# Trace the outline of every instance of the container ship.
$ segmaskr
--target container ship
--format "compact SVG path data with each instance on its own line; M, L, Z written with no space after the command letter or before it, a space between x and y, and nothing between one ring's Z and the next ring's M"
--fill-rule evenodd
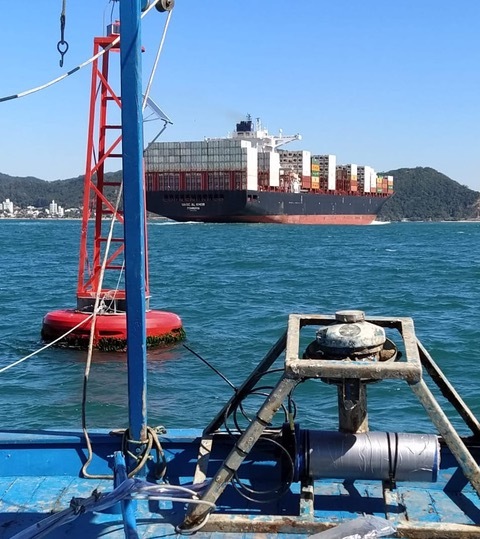
M305 150L289 151L279 148L287 143L302 139L300 135L286 136L280 131L278 135L270 135L257 118L255 122L248 115L244 121L237 122L235 131L226 138L208 138L202 141L186 142L155 142L149 145L145 152L146 202L148 211L179 222L333 224L365 225L374 221L382 205L393 193L393 177L377 175L372 167L353 164L338 165L335 155L317 155Z

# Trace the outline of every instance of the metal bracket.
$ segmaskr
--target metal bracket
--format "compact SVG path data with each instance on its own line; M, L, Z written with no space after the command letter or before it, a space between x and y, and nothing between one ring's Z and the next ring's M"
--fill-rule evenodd
M258 440L283 402L299 382L308 379L325 378L342 379L401 379L408 383L457 460L464 473L480 496L480 469L423 380L422 373L423 365L430 374L434 373L433 379L470 427L477 429L478 424L463 402L444 379L415 336L413 321L409 318L368 317L364 319L382 327L397 330L403 338L404 360L395 362L302 359L300 355L300 332L303 327L315 325L325 326L338 323L334 315L308 315L292 314L289 318L287 332L275 344L241 387L204 431L204 435L209 435L220 426L236 404L240 403L257 382L262 373L266 372L285 349L286 352L283 373L248 427L241 435L213 478L209 486L202 495L203 500L215 503ZM297 531L301 528L310 529L314 508L314 484L302 484L298 517L288 517L289 522ZM252 526L253 531L285 531L289 526L282 517L275 519L272 515L270 523L261 520L256 528L252 518L243 519L238 515L229 517L217 515L214 520L220 519L224 530L241 522L243 526ZM210 509L197 504L189 509L182 528L186 531L204 520ZM205 447L206 453L201 450L197 467L198 479L205 477L201 459L207 458L212 446Z

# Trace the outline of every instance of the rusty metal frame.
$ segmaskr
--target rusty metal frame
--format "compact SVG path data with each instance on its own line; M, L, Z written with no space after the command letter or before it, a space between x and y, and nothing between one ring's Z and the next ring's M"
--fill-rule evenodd
M264 432L273 416L299 381L310 378L352 378L401 379L407 382L456 459L464 474L480 496L480 468L422 378L423 367L474 433L478 435L480 428L479 423L445 378L416 337L412 318L366 317L367 321L385 328L396 329L404 340L405 360L388 363L351 361L347 360L319 360L303 359L299 356L300 344L300 332L303 327L315 325L331 325L338 322L334 315L310 315L292 314L289 318L287 331L271 349L240 388L205 430L201 444L197 466L196 480L204 480L213 441L211 435L222 423L234 405L242 400L255 385L261 373L266 372L285 349L284 372L260 408L255 418L240 436L203 494L201 499L215 503L252 448ZM317 532L332 527L331 523L315 520L313 499L314 483L300 485L299 516L287 516L209 515L210 509L200 505L190 507L182 527L187 531L205 521L204 531L281 532ZM385 515L396 522L399 536L413 539L439 536L447 538L471 538L480 536L480 528L475 525L463 525L451 523L424 523L403 522L398 515ZM386 502L395 498L395 490L384 484L383 489Z
M335 360L325 360L303 359L299 357L300 331L302 327L314 325L327 325L337 323L334 316L318 315L308 315L290 314L288 324L285 365L285 372L288 377L302 380L308 378L357 378L382 379L403 379L411 383L420 381L422 377L422 367L418 350L412 318L365 318L369 322L383 327L396 328L402 336L405 343L406 361L389 363Z

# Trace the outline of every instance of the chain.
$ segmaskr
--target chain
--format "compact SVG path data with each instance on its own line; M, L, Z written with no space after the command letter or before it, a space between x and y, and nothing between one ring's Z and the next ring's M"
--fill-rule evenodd
M69 46L67 42L65 41L64 36L65 25L66 17L66 0L63 0L62 5L62 11L60 17L60 40L57 44L57 49L61 56L59 63L60 67L63 67L63 60L64 56L68 50Z

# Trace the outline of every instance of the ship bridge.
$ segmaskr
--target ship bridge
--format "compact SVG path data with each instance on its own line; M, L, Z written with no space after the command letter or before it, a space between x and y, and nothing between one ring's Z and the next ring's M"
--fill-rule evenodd
M252 147L261 152L272 152L281 146L294 141L303 139L300 134L290 135L284 135L281 129L277 135L271 135L265 127L261 123L260 118L256 118L254 123L249 114L246 119L236 124L236 130L228 135L228 138L250 141ZM217 138L206 138L206 141L222 140Z

